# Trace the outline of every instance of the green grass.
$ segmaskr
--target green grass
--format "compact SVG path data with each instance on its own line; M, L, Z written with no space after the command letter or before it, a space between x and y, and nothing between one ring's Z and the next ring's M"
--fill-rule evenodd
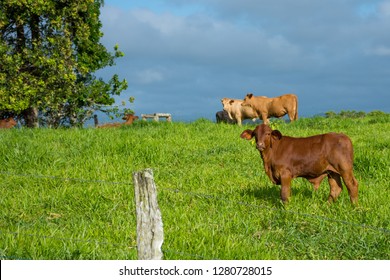
M61 130L39 129L35 130L19 129L0 131L0 258L23 259L136 259L136 224L132 172L148 168L153 169L164 226L165 239L163 246L164 259L389 259L390 255L390 150L390 115L351 119L333 118L303 118L294 123L274 122L284 135L305 136L332 131L346 133L352 138L355 151L355 175L359 182L359 206L352 207L346 189L335 204L327 204L329 189L326 179L316 192L307 181L298 178L293 181L291 202L285 206L280 202L279 187L272 184L265 174L259 154L251 143L240 138L240 132L255 125L240 126L217 124L201 119L192 123L138 122L134 126L116 129L73 129Z

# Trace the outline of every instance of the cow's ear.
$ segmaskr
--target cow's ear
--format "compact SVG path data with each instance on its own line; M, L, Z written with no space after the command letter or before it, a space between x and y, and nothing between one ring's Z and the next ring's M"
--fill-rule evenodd
M248 93L247 96L250 100L253 96L253 94L252 93Z
M253 137L253 131L248 129L244 131L243 131L240 136L242 138L247 140L251 140Z
M230 105L234 103L234 100L231 99L229 102Z
M280 140L282 137L282 135L280 131L278 130L273 130L271 134L274 139Z

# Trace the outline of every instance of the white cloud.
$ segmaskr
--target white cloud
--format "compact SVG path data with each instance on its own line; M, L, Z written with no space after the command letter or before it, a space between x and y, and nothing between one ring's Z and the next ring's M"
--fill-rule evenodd
M382 2L379 6L379 12L381 16L386 17L390 17L390 1L386 1Z
M157 70L151 69L145 69L147 70L137 71L136 70L134 82L142 84L149 84L157 82L160 82L164 80L164 76L162 72Z
M142 59L159 63L159 60L168 60L172 63L188 63L208 66L212 65L216 66L220 65L232 67L239 65L247 67L254 67L254 64L266 64L283 68L290 67L297 61L302 61L300 46L290 41L282 34L271 34L262 28L255 26L244 26L237 23L214 18L204 15L179 16L167 13L160 14L149 10L136 9L115 17L111 15L106 16L106 12L103 13L104 29L109 30L116 30L116 32L106 30L104 40L111 41L111 44L119 43L120 47L130 59Z
M169 13L157 14L149 10L141 9L137 9L130 13L131 18L132 17L137 21L142 24L149 26L164 35L169 35L179 31L183 23L182 19Z
M390 47L382 46L377 46L379 47L372 48L368 50L368 54L370 54L380 56L390 56Z

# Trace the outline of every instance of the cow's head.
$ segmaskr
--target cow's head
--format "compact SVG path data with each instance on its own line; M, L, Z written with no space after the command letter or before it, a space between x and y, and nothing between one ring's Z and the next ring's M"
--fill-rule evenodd
M234 102L234 100L229 98L223 98L222 97L221 102L223 106L224 110L228 110Z
M133 122L134 121L139 119L139 117L138 116L134 116L134 114L126 114L122 119L127 121L124 123L128 124L132 124Z
M251 140L255 136L256 148L261 152L273 146L274 142L279 140L283 137L282 136L281 132L277 130L272 130L268 125L262 124L257 126L254 130L250 130L248 129L242 132L243 133L239 136L242 138L247 140Z
M17 124L16 120L12 117L7 118L6 121L10 124L8 125L15 126Z
M245 97L241 105L242 106L251 106L251 100L253 97L254 96L253 93L248 93Z

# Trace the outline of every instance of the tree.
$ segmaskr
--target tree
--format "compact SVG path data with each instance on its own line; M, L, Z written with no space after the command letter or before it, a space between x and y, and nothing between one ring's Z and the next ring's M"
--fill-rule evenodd
M115 102L114 97L127 88L126 80L121 81L116 74L107 82L96 78L94 72L108 66L113 66L116 58L123 56L117 45L114 49L114 53L110 53L99 41L103 35L101 31L100 10L103 4L103 0L0 0L0 111L20 116L28 127L38 127L38 116L45 125L55 127L65 124L81 126L85 121L92 117L94 111L102 110L109 114L113 111L102 109L111 104Z

